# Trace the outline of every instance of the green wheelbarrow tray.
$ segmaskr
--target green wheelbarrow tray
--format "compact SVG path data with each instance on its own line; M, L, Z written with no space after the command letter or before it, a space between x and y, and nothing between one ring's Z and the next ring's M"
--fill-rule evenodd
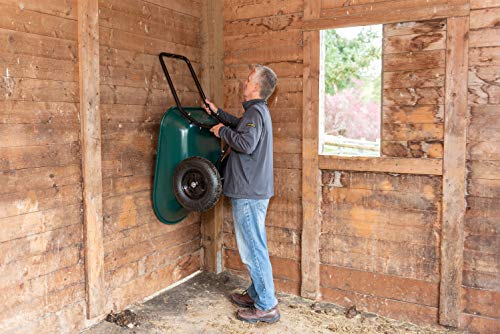
M183 220L190 212L180 205L175 196L172 190L173 186L173 178L175 169L178 164L185 159L196 156L207 159L215 165L221 153L221 146L220 139L216 138L207 128L201 128L187 121L182 115L177 107L171 107L164 113L160 126L155 173L153 195L153 204L155 212L160 221L166 224L174 224ZM200 123L215 125L217 122L208 115L205 110L199 107L184 107L184 110Z
M219 171L223 170L226 149L222 149L220 139L216 138L210 131L213 126L224 121L215 113L207 114L204 108L198 107L183 107L179 99L163 58L174 58L185 62L195 83L201 98L207 107L206 97L190 62L185 56L163 52L158 56L177 107L170 107L165 113L160 125L153 192L153 205L155 213L160 221L166 224L174 224L183 220L190 212L207 210L213 206L221 196L223 179Z

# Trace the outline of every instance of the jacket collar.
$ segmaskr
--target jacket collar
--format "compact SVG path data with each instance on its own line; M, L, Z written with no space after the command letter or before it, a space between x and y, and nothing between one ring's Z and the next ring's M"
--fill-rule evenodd
M262 103L267 104L265 100L263 99L254 99L250 100L242 102L243 107L245 110L245 111L253 105L258 103Z

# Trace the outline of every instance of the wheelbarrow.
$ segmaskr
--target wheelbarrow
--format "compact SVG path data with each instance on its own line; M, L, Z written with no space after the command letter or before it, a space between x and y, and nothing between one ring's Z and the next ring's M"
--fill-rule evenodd
M165 112L160 124L153 192L153 205L155 214L162 223L169 224L176 224L183 220L192 211L206 211L215 205L221 196L223 178L222 174L227 150L222 147L220 139L216 138L209 130L215 125L223 122L213 111L209 116L203 107L183 107L178 96L165 62L163 58L172 58L184 61L188 68L203 102L208 107L205 101L206 97L190 62L185 56L162 52L159 56L160 62L176 104Z

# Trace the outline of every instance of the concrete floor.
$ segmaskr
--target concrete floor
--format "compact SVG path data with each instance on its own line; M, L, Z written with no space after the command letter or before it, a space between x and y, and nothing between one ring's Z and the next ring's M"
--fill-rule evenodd
M317 303L294 296L278 293L278 298L280 302L281 320L277 323L272 325L260 323L252 325L240 321L235 318L235 313L238 308L229 301L227 297L231 292L244 289L248 284L244 279L225 272L219 275L202 273L146 302L133 305L130 309L136 316L128 314L128 317L118 318L118 322L125 326L135 320L140 324L131 328L121 327L115 323L104 321L83 333L88 334L135 334L178 333L234 334L253 333L280 334L337 333L379 333L383 334L402 333L436 334L441 333L460 333L462 332L428 328L423 328L407 323L392 320L371 314L360 313L351 318L346 317L344 309L328 303Z

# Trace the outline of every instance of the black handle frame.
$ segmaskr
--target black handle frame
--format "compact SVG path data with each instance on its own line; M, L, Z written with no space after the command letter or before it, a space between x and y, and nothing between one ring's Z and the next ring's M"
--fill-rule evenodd
M211 110L209 106L206 102L206 97L204 93L200 83L192 66L188 58L182 55L174 54L165 52L159 53L160 62L168 83L173 96L177 106L180 112L185 119L190 123L202 128L210 129L214 125L210 125L199 122L187 113L182 106L177 94L173 83L163 58L165 57L169 58L173 58L182 60L186 63L193 78L199 93L202 100L205 105L211 112L210 116L216 119L217 121L226 125L217 115L216 113Z

